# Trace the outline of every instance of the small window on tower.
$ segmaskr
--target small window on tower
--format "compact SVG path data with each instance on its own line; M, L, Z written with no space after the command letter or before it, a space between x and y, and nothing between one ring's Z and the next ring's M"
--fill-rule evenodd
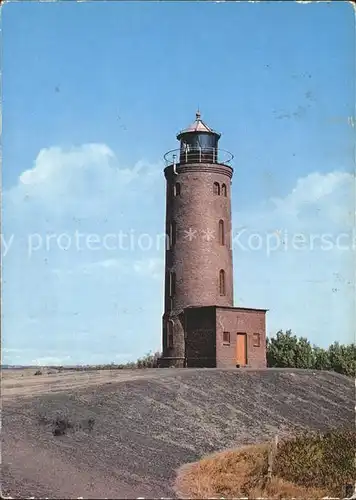
M171 248L172 247L175 245L176 241L176 232L177 234L176 222L174 221L173 220L170 224L169 244Z
M174 325L172 320L169 320L167 326L167 344L168 348L173 348L173 327Z
M260 347L261 344L260 339L260 334L258 333L254 333L253 336L253 347Z
M221 296L225 296L226 292L225 287L225 272L224 270L220 270L219 275L219 291Z
M171 298L172 297L175 295L176 291L176 273L174 272L170 272L169 290L169 294Z
M221 188L221 192L222 196L226 197L227 195L227 189L226 184L222 184Z
M213 191L214 195L220 195L220 186L218 182L214 182L213 187Z
M221 220L219 222L219 233L218 231L219 237L219 241L220 245L225 245L225 237L224 226L224 222L225 221Z
M226 345L230 345L230 332L225 332L224 330L223 335L223 344Z
M173 191L174 192L174 196L180 196L181 192L181 187L180 183L175 183Z

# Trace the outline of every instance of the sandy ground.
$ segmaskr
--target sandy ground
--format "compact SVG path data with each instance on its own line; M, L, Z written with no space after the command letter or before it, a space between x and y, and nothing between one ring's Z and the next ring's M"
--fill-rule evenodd
M3 370L2 377L3 427L2 432L2 493L17 498L79 498L171 498L175 496L173 486L177 469L185 463L192 462L209 453L245 444L263 441L277 432L283 435L301 428L322 429L354 424L354 385L352 380L332 373L285 370L207 370L203 369L69 372L56 373L34 376L35 369L24 370ZM53 423L57 415L67 415L75 425L93 418L96 425L91 433L84 427L75 427L62 436L53 436Z
M7 369L2 371L2 380L1 384L2 394L2 399L7 400L20 397L32 397L38 395L49 393L65 392L93 386L97 386L119 382L144 378L147 374L147 370L109 370L75 371L67 370L53 374L54 370L43 370L43 375L33 375L38 370L29 368L27 369ZM160 376L159 370L152 370L152 375Z

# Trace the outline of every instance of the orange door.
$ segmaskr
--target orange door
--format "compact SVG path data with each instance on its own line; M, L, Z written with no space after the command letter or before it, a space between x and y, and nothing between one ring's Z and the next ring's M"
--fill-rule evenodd
M245 333L237 333L236 350L236 364L240 366L246 366L247 364L247 337Z

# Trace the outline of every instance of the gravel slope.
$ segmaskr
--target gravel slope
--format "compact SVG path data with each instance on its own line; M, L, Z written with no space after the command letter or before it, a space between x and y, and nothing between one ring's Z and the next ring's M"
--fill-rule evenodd
M2 492L14 497L57 498L101 498L174 497L172 486L177 468L206 454L226 448L264 440L277 432L284 434L299 428L324 429L339 426L354 426L354 380L333 373L290 370L240 370L168 369L164 370L147 370L143 377L131 372L114 375L88 387L76 383L70 389L66 375L66 390L49 392L27 397L21 391L3 399L2 446ZM53 436L51 421L59 414L67 414L73 424L83 423L84 427L78 430L69 430L65 436ZM96 419L92 433L86 427L87 418ZM45 421L40 423L41 414Z

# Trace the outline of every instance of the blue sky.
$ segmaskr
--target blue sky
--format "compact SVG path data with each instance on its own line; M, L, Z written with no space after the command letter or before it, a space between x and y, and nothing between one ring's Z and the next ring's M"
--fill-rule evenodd
M235 305L268 308L268 334L288 328L320 345L352 341L355 322L355 247L351 247L355 213L354 144L355 134L355 16L351 5L345 2L305 4L292 3L132 2L34 3L7 3L2 10L3 62L3 217L2 236L3 270L3 363L98 363L134 359L150 350L160 349L163 302L163 245L155 243L145 250L137 241L144 232L155 242L164 229L165 194L162 155L177 146L175 134L193 120L198 104L205 122L223 134L219 145L235 154L233 190ZM130 245L119 248L103 248L105 234L129 234ZM96 243L78 245L78 234L92 235ZM291 241L298 233L307 241L302 248ZM321 238L327 234L329 245Z

